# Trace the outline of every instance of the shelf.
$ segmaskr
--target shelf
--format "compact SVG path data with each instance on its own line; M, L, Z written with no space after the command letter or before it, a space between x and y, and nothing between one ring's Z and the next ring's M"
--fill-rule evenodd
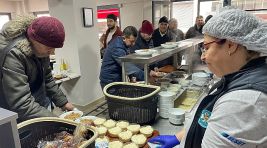
M79 76L81 75L74 73L69 73L68 72L67 77L59 79L55 79L56 81L55 82L56 84L60 84L60 83L68 81L73 79L81 77Z

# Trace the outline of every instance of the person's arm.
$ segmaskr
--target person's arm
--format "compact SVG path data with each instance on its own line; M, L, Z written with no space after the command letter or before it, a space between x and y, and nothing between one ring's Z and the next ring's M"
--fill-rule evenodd
M63 107L68 101L66 97L61 90L58 85L57 83L56 85L54 78L53 78L51 70L52 70L49 63L49 59L47 58L48 59L43 59L43 60L45 67L46 71L45 72L45 84L47 96L51 99L54 104L59 107Z
M182 130L175 135L179 141L181 141L185 134L185 128L182 129Z
M179 35L181 38L181 40L184 40L185 39L185 35L184 35L183 31L179 30Z
M217 101L214 107L213 111L209 120L208 121L208 125L206 131L202 140L202 148L240 148L238 147L247 148L255 148L261 144L266 143L267 135L266 136L267 131L266 127L267 123L267 118L265 117L267 113L267 108L266 110L267 103L266 99L267 95L255 90L241 90L237 91L234 91L224 95Z
M150 139L148 142L152 143L156 143L161 145L161 148L170 148L180 144L180 142L184 136L185 134L185 129L183 128L182 130L175 135L161 135Z
M135 44L131 47L130 47L129 51L130 49L130 53L135 53L135 51L140 49L141 48L139 44L140 43L135 42Z
M193 37L193 33L192 29L195 29L191 27L192 28L188 28L190 29L186 32L185 39L188 39Z
M101 44L102 43L104 46L104 40L106 36L106 35L107 34L103 33L100 38L99 40Z
M143 70L142 70L132 63L126 62L125 65L125 70L127 75L134 75L137 79L139 81L143 81L144 79L144 74ZM113 49L111 53L112 53L112 57L116 60L117 63L121 65L121 60L120 62L119 57L122 57L127 55L125 50L120 48L116 48L118 49Z
M31 93L30 88L28 81L28 77L25 73L26 70L22 61L24 61L23 56L23 55L19 56L12 52L6 56L5 62L3 66L3 75L2 79L5 98L7 103L8 103L11 110L18 113L20 121L21 120L25 120L38 117L51 116L56 116L50 112L50 111L36 103L34 98Z
M173 33L168 30L168 35L170 40L168 41L171 42L176 42L176 36L177 38L176 34Z

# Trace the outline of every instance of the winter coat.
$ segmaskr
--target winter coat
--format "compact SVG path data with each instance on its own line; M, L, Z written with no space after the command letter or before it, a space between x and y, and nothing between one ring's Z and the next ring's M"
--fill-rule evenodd
M198 36L202 36L203 34L202 35L202 30L203 26L199 28L197 28L197 25L192 26L194 27L189 28L189 29L186 34L185 37L187 39L192 38Z
M169 30L171 33L176 42L180 41L185 39L184 34L180 29L175 29L177 30Z
M170 31L168 30L166 34L162 36L161 35L158 27L153 33L152 36L153 43L154 47L162 46L160 45L163 44L167 42L175 41L175 40L172 35Z
M107 48L103 58L100 75L100 82L102 87L110 83L115 82L121 82L122 80L122 70L121 63L119 59L119 57L121 57L125 56L129 54L129 50L128 48L123 41L123 38L121 37L117 37L111 42ZM136 80L143 81L144 79L144 74L143 70L142 70L133 64L127 62L125 65L126 70L126 74L134 76L138 79Z
M103 48L100 49L101 57L102 60L103 56L108 44L114 39L119 36L122 36L123 34L120 28L117 26L117 28L113 35L112 36L111 40L107 43L108 34L110 33L110 29L107 30L105 34L103 34Z
M110 29L107 30L104 37L104 48L106 48L109 43L115 38L119 36L122 36L123 34L120 28L117 26L117 28L113 35L112 34L112 38L107 44L107 38L110 31Z
M18 113L18 122L33 118L39 117L52 116L56 116L46 109L49 102L48 97L56 106L60 107L64 106L68 101L63 93L55 82L52 76L49 57L45 58L38 58L33 54L33 50L29 41L25 35L27 28L30 24L34 18L28 17L22 17L19 19L10 21L9 23L4 26L2 31L0 34L0 53L2 53L4 48L8 45L17 37L21 37L6 55L3 65L1 65L2 74L0 86L1 91L0 96L0 107L13 111Z
M153 42L151 38L149 41L144 40L141 36L140 31L138 35L138 36L135 42L134 46L131 47L130 50L131 53L135 53L135 50L144 49L154 48L153 47Z

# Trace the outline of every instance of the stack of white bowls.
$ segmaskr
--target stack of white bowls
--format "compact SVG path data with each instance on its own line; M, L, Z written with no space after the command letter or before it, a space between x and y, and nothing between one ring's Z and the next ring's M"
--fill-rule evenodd
M209 78L209 74L201 72L197 72L199 73L193 73L192 76L192 83L198 86L202 86L206 84L207 83Z
M179 84L170 84L168 88L167 87L167 91L173 92L177 94L179 93L181 89L181 85Z
M163 118L168 118L169 116L169 109L174 107L174 103L173 103L175 96L176 98L176 93L174 92L165 91L161 91L159 94L160 98L159 99L159 115Z
M169 111L169 122L171 122L173 124L179 125L183 124L183 123L185 120L185 111L181 109L177 108L170 108Z

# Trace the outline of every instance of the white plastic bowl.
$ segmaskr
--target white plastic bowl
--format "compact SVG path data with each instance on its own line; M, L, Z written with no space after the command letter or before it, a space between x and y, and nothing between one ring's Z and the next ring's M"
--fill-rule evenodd
M193 73L192 76L192 83L198 86L202 86L206 84L208 82L209 76L207 73L200 72L198 73Z
M160 45L164 48L173 48L177 46L177 44L162 44Z
M141 49L139 50L135 50L135 52L137 55L144 56L148 56L152 55L152 54L157 52L157 50L151 49Z
M185 118L185 111L181 109L177 108L170 108L169 111L169 121L174 124L182 124L184 122Z

